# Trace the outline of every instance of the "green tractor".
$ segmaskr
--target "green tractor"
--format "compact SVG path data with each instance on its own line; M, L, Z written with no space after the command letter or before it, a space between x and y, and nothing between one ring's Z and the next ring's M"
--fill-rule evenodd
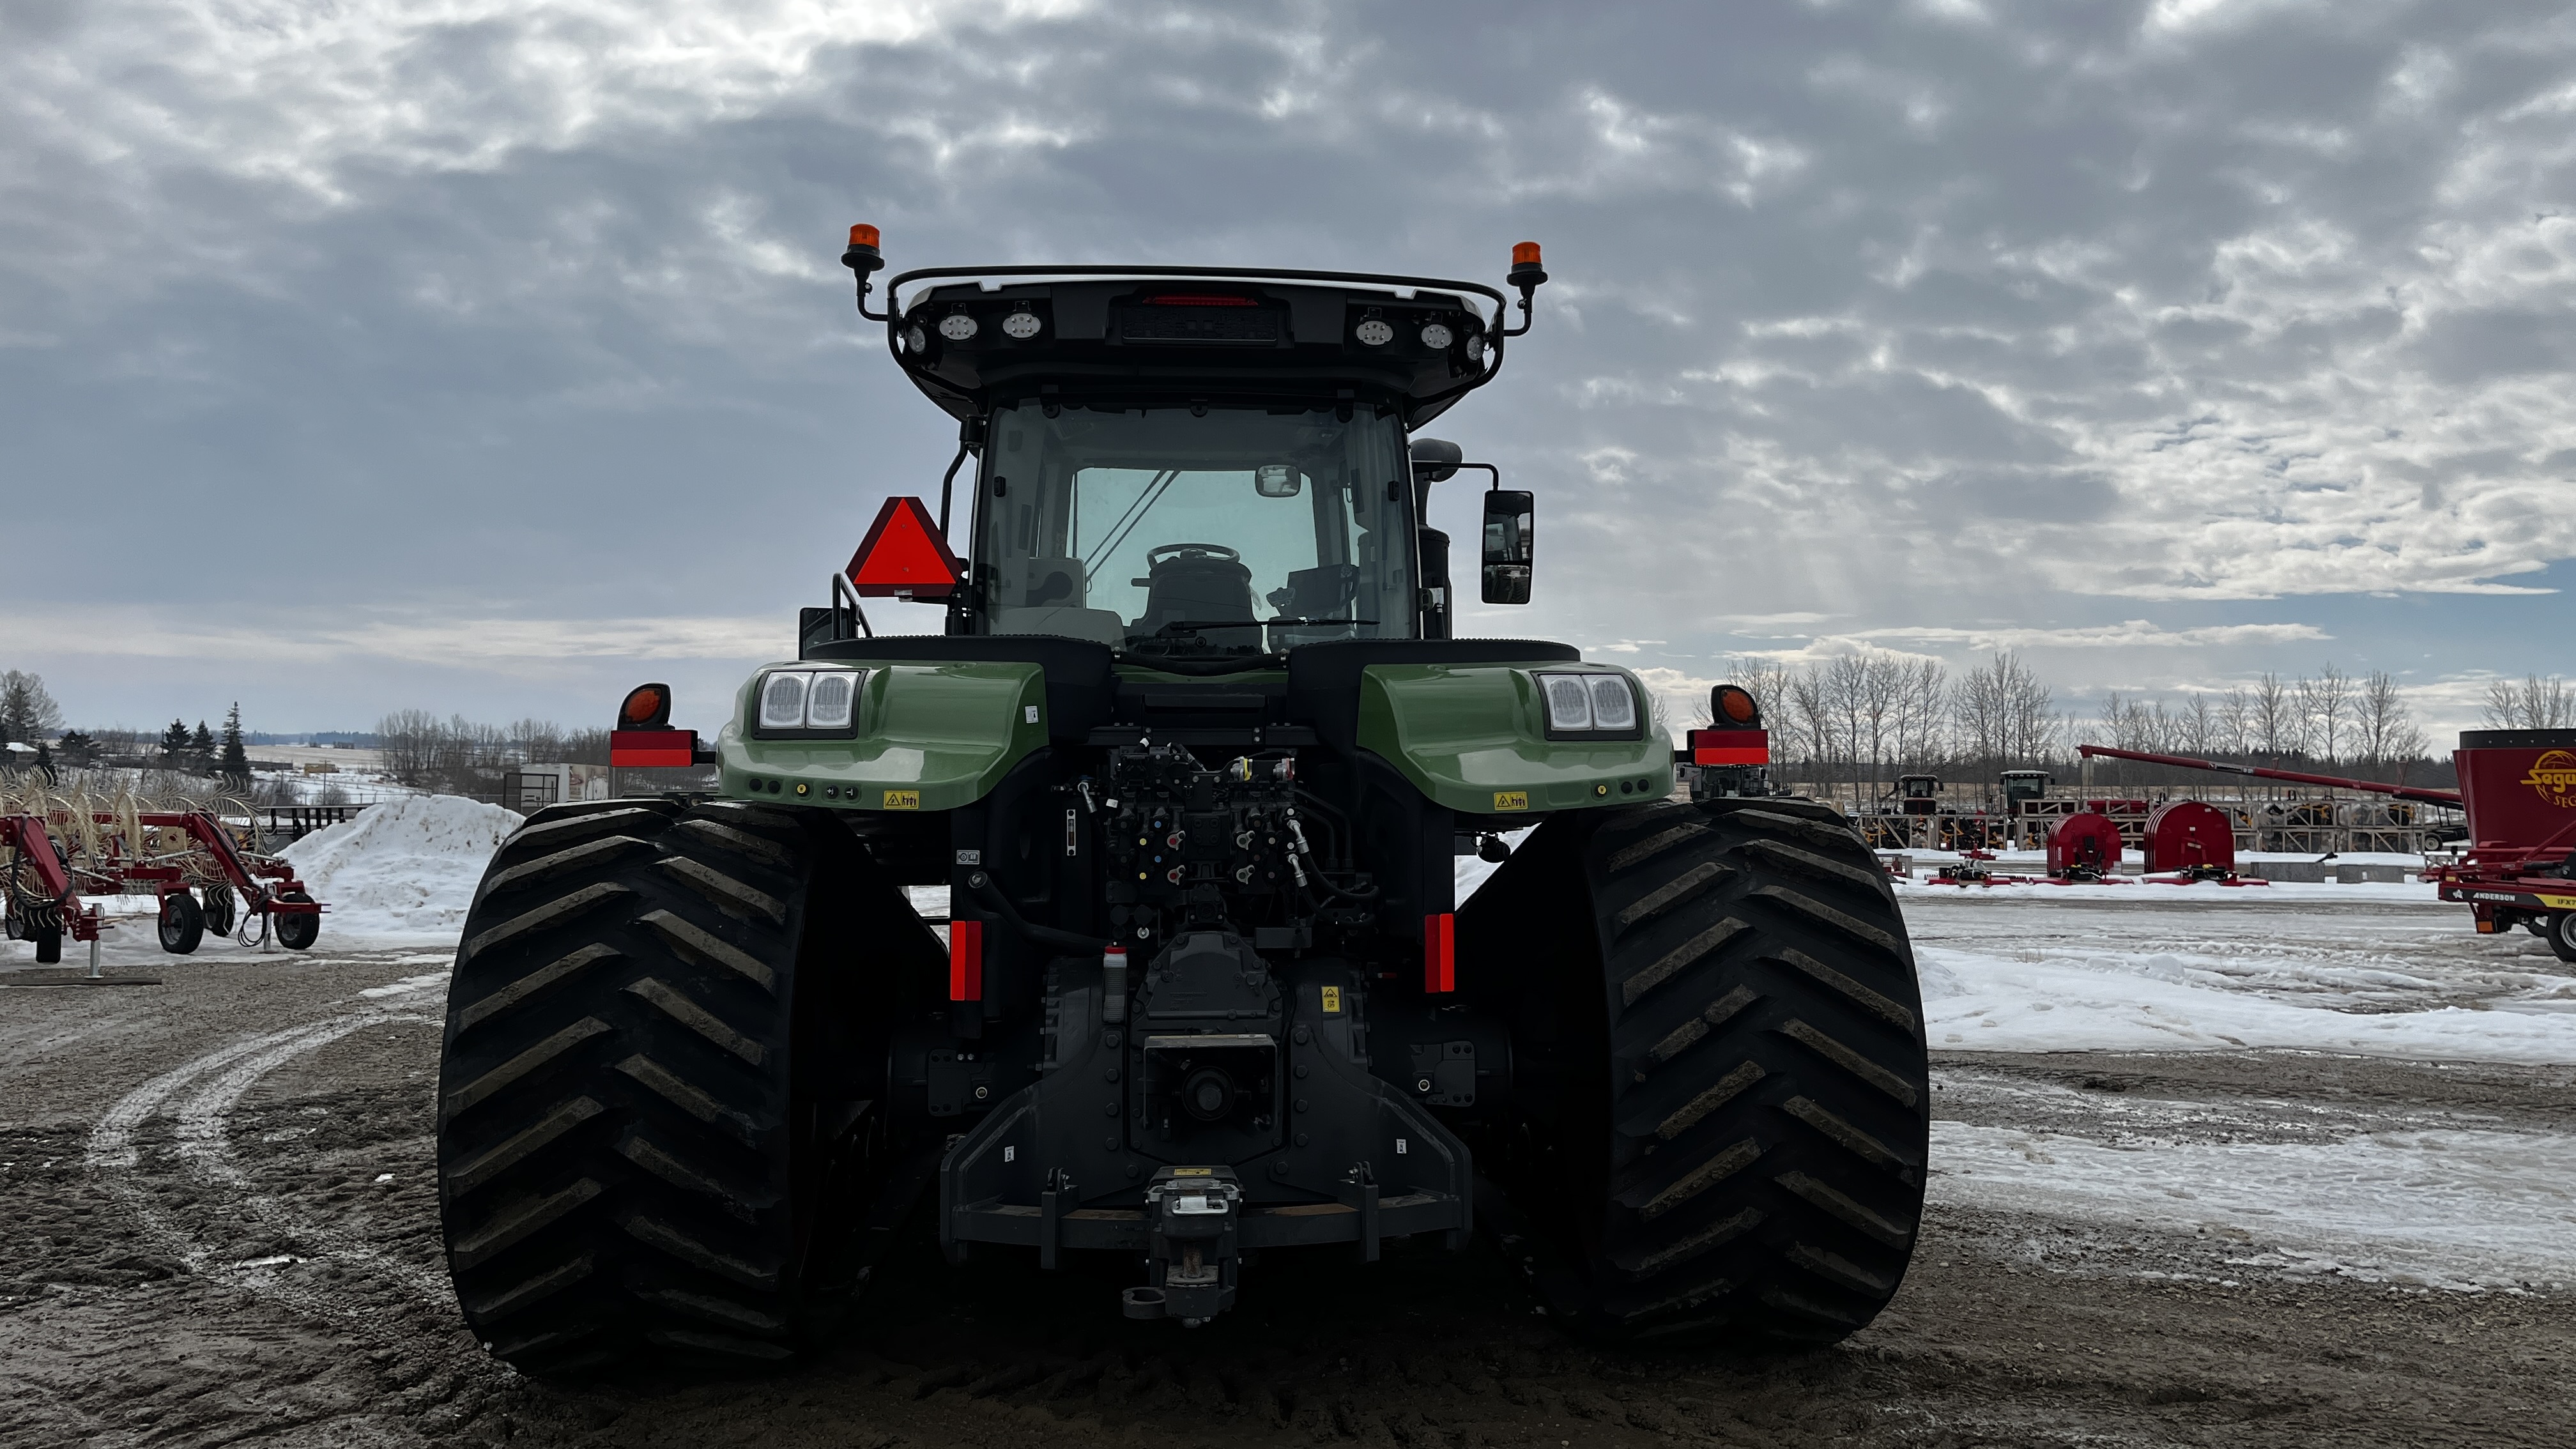
M1895 1292L1919 1226L1928 1125L1926 1053L1911 947L1883 871L1837 812L1761 786L1754 702L1723 691L1688 798L1637 676L1556 642L1453 637L1449 538L1423 525L1432 487L1483 471L1482 599L1529 600L1533 499L1419 429L1496 375L1545 275L1534 243L1517 247L1505 291L1473 282L1310 271L1079 266L928 269L893 278L875 312L876 232L858 227L845 258L901 372L961 428L940 502L890 501L826 605L803 610L797 654L754 673L711 748L670 724L667 687L632 692L613 736L621 764L716 764L712 795L570 803L537 812L495 855L464 928L444 1036L437 1143L446 1252L464 1314L490 1351L530 1373L573 1373L638 1361L755 1362L795 1356L927 1209L952 1262L980 1252L1042 1272L1092 1254L1135 1265L1122 1313L1204 1325L1301 1252L1375 1261L1390 1239L1458 1251L1483 1217L1562 1319L1603 1338L1822 1344L1864 1326ZM876 636L861 597L945 602L943 634ZM1459 857L1500 863L1461 907ZM943 933L905 887L947 887ZM961 470L972 501L950 528Z

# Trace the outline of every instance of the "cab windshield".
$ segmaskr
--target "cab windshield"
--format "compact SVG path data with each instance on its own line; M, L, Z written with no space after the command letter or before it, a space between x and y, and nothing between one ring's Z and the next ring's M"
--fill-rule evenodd
M1401 435L1394 420L1362 414L1341 422L1330 410L1275 412L1248 409L1091 411L1066 404L1052 419L1031 403L996 413L987 451L980 526L986 629L996 634L1057 634L1098 640L1127 653L1176 656L1256 655L1323 639L1413 636L1415 594Z

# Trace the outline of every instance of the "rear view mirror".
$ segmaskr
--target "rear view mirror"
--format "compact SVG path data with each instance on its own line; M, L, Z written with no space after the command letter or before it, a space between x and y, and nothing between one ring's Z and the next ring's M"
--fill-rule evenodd
M1530 491L1497 489L1485 492L1482 546L1482 601L1495 604L1527 604L1531 598L1534 502Z
M1259 465L1255 472L1254 478L1257 494L1269 498L1288 498L1297 496L1301 490L1301 480L1295 468L1285 464Z

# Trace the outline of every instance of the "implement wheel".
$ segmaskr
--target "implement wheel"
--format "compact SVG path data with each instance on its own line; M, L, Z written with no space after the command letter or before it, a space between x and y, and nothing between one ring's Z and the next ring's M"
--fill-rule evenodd
M172 891L162 896L159 903L158 938L164 953L182 955L191 954L200 946L207 926L202 910L193 895L183 889Z
M297 912L274 914L274 928L277 942L288 949L300 951L310 948L319 937L319 914ZM286 890L278 893L276 901L295 903L310 903L311 897L302 890Z
M2545 924L2545 936L2554 954L2563 962L2576 963L2576 911L2561 911L2547 918Z
M466 1320L490 1351L530 1374L582 1373L649 1358L756 1365L790 1358L861 1273L850 1253L852 1218L883 1164L887 1034L910 981L938 982L945 955L904 899L837 819L818 812L622 799L541 810L496 852L468 919L451 987L441 1075L438 1161L446 1253Z
M219 937L230 936L238 920L237 899L230 885L218 882L203 885L203 915L205 930Z
M1539 1285L1581 1329L1609 1338L1721 1338L1765 1347L1832 1343L1865 1325L1895 1294L1919 1225L1928 1135L1927 1057L1913 957L1884 870L1836 811L1797 800L1733 799L1586 812L1546 823L1459 913L1459 980L1492 979L1487 1004L1515 1019L1516 1074L1534 1083L1520 1132L1494 1152L1512 1199L1558 1242L1559 1259Z

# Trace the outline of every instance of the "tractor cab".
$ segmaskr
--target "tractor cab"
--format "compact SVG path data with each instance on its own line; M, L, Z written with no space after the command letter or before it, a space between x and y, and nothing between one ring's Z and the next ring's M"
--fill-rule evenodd
M1062 636L1109 646L1122 660L1204 666L1281 656L1307 642L1447 638L1450 601L1447 537L1421 525L1428 487L1466 465L1454 445L1416 435L1500 368L1508 338L1525 331L1532 290L1546 279L1535 244L1522 244L1508 282L1520 291L1523 323L1507 327L1504 292L1475 282L1342 273L1130 267L928 269L897 276L887 287L887 311L869 312L870 276L880 266L871 233L856 230L844 261L858 274L861 310L886 324L889 350L906 377L959 421L961 445L939 505L937 532L949 538L956 479L974 459L964 536L967 558L951 561L949 578L869 580L866 548L849 573L857 593L946 599L949 635ZM1530 495L1497 489L1487 496L1486 595L1493 602L1526 602L1530 553ZM819 619L831 639L848 638L843 619Z
M2008 814L2017 815L2026 813L2028 808L2045 799L2053 778L2046 772L2034 770L2013 770L2002 772L2000 780Z

